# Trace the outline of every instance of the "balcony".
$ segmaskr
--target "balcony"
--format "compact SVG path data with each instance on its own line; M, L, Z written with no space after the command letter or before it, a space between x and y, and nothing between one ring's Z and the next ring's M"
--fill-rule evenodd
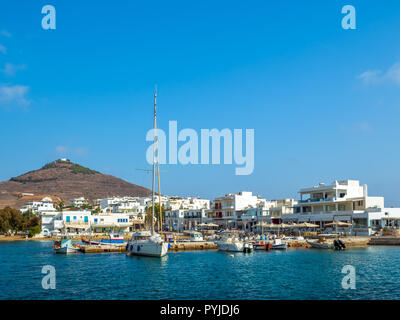
M330 202L338 200L340 200L335 197L331 197L329 198L325 198L327 199L321 198L317 198L302 200L301 200L298 202L302 204L305 203L311 203L326 202ZM341 199L345 200L342 198L341 198Z

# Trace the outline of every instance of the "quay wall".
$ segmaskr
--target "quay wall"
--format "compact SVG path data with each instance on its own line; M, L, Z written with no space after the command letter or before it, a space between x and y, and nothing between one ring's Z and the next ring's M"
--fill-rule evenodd
M400 237L372 237L369 242L369 245L400 245Z

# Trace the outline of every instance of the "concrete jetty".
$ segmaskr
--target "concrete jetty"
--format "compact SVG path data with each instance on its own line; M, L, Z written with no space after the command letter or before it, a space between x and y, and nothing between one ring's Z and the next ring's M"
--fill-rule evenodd
M196 250L216 250L217 248L216 244L214 242L208 241L203 241L199 242L182 242L170 243L170 246L169 251L177 251Z
M108 253L112 252L117 253L122 253L127 252L126 247L127 246L119 246L101 245L82 245L79 247L79 251L83 253Z
M368 244L371 245L400 245L400 237L391 237L384 236L382 237L372 237L369 242Z

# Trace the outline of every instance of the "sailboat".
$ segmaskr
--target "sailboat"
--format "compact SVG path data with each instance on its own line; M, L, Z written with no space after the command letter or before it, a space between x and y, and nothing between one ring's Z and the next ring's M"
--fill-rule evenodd
M154 188L155 182L155 152L157 147L157 163L158 173L159 195L160 202L159 203L161 211L161 204L160 185L159 174L158 151L158 143L156 131L157 126L156 121L156 102L157 92L155 92L154 97L154 133L153 156L153 165L152 172L153 176L152 185L152 208L151 227L151 231L146 231L134 233L128 243L127 248L129 252L129 255L135 255L157 257L162 257L166 255L168 250L168 243L165 242L157 232L156 234L154 228L155 206L154 207L155 200L155 192ZM162 224L159 220L159 226ZM162 217L160 213L160 221Z

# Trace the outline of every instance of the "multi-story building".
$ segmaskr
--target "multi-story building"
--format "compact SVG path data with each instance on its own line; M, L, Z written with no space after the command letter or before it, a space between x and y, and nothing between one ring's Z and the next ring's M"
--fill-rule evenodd
M79 208L83 206L88 204L87 198L86 200L84 197L78 197L80 198L71 199L70 201L70 205L74 207Z
M43 212L56 211L52 199L49 197L45 197L40 201L36 201L30 202L20 208L20 212L23 213L29 211L30 211L36 214L40 214Z
M94 215L89 211L84 210L80 211L66 211L58 212L54 211L48 212L43 212L41 215L42 235L48 235L52 233L56 233L79 234L93 232L127 232L135 224L143 225L145 222L138 217L136 220L129 215L124 213L114 214L106 214Z
M384 197L374 197L368 196L368 192L367 185L360 185L358 180L340 180L328 185L321 183L310 188L305 188L300 190L300 199L299 203L293 206L293 213L280 215L283 222L311 222L319 225L321 229L325 229L325 224L335 221L344 221L353 225L342 230L360 235L370 235L378 228L382 227L390 218L395 219L400 218L400 208L384 208Z
M264 222L270 218L270 213L272 209L276 206L276 201L268 201L264 199L258 199L256 207L250 206L241 211L237 213L238 217L236 223L237 221L238 228L246 231L250 231L260 222Z
M167 210L165 214L165 227L171 231L182 232L185 230L193 230L201 223L207 218L206 209L202 208L196 209L187 209Z
M174 210L167 210L165 213L165 226L169 231L182 232L184 229L184 220L185 210L181 209L178 209Z
M269 210L269 216L272 223L278 223L282 222L282 215L291 214L294 212L294 206L298 204L298 201L295 200L290 198L286 198L284 199L271 200L275 203L274 204Z
M89 211L84 210L80 211L61 211L61 219L63 222L63 227L61 231L67 233L74 233L78 234L82 233L86 233L90 231L90 222L91 212Z
M133 225L133 223L130 218L128 214L122 213L112 213L114 214L109 214L91 215L91 228L94 232L98 233L119 232L128 232Z
M222 197L217 198L212 201L211 208L207 212L208 219L224 228L231 227L237 227L237 220L241 218L244 210L250 207L257 207L257 203L262 200L258 197L253 195L252 192L243 191L236 194L227 194Z

